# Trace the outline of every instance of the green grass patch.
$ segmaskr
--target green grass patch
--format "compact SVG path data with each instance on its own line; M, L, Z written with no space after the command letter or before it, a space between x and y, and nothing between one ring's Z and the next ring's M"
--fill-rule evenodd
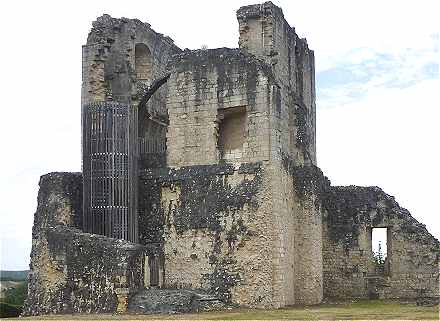
M414 303L403 303L391 300L361 300L356 302L346 302L330 303L311 306L298 306L279 309L268 310L246 309L242 308L225 311L202 313L196 314L160 315L144 315L122 314L118 315L102 314L91 314L61 315L43 316L42 319L81 320L134 320L138 319L147 320L162 320L166 319L171 320L229 320L284 320L288 319L293 320L439 320L439 306L426 307L418 306Z

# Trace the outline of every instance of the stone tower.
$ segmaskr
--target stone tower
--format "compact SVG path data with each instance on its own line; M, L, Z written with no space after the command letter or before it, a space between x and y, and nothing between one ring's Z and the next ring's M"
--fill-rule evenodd
M295 304L317 304L324 298L397 298L438 297L439 242L390 196L376 187L333 187L316 165L316 142L314 56L305 39L299 38L283 17L282 10L270 2L240 8L237 12L239 27L239 49L181 50L168 38L152 30L149 24L132 19L103 16L95 21L83 50L82 121L83 173L51 173L41 177L37 211L34 222L28 296L24 310L25 315L82 312L163 312L149 308L168 306L171 311L190 312L209 307L212 302L258 308L277 308ZM384 269L379 276L373 264L372 232L376 228L386 228L388 254Z
M305 39L300 39L285 20L281 10L270 2L243 7L236 12L240 27L239 49L225 48L184 52L175 56L170 66L171 75L167 83L168 88L167 105L169 124L167 135L167 164L172 170L159 178L154 170L147 171L143 178L150 189L141 190L140 198L144 199L153 189L153 181L162 182L157 201L150 200L140 212L151 213L151 203L161 204L165 223L161 236L164 242L165 284L211 288L225 276L231 279L231 285L218 291L220 296L250 306L278 307L299 303L308 304L319 303L323 298L322 249L322 219L320 205L315 202L316 196L302 168L315 165L315 95L313 51L309 50ZM294 187L303 183L308 192L300 199Z
M165 132L161 118L166 118L163 101L159 98L163 95L163 90L155 95L154 99L148 103L152 95L153 81L160 74L164 72L167 55L178 50L169 39L157 34L146 25L137 20L117 19L104 15L96 21L88 37L87 43L83 48L82 126L82 140L84 185L83 194L83 225L84 231L137 242L138 238L138 167L142 168L149 156L164 153L165 139Z

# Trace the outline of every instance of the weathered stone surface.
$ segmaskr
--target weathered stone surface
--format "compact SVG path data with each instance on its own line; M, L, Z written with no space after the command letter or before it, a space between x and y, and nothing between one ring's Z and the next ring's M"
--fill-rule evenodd
M399 206L392 196L385 193L378 187L339 186L330 188L323 201L326 212L324 223L324 249L323 253L324 267L325 293L327 297L346 298L359 297L402 298L439 297L439 263L440 249L439 242L427 231L425 226L413 218L407 210ZM388 243L387 272L382 276L377 276L372 263L371 236L371 228L386 227L388 231Z
M128 307L129 312L145 314L164 313L170 314L196 312L211 311L218 310L226 306L217 298L207 294L202 291L183 289L179 290L173 289L147 289L142 291L141 291L132 298Z
M218 164L221 160L225 160L219 147L219 137L224 119L222 112L232 112L239 108L244 111L243 140L239 156L232 161L243 163L260 161L269 159L270 147L269 139L270 117L270 111L273 107L273 97L278 90L271 69L265 64L251 55L244 53L238 49L218 48L220 49L189 51L175 56L170 67L172 72L168 85L169 90L167 100L167 106L170 124L167 133L167 166L183 166L213 164Z
M83 48L82 106L95 102L112 101L127 103L133 108L137 108L142 98L142 93L157 79L163 77L166 73L166 66L173 55L181 51L170 38L154 31L149 25L136 19L114 18L104 14L94 22L86 43ZM139 147L139 167L143 169L149 167L160 167L165 166L165 151L166 127L168 123L168 115L165 104L165 99L167 95L167 83L160 85L144 106L138 110L139 121L138 125ZM143 73L139 74L139 69L144 69Z
M165 279L166 286L177 288L201 288L228 303L238 303L251 306L271 306L274 299L270 289L273 281L271 274L273 269L271 261L263 258L271 255L272 242L270 189L261 163L243 164L237 168L233 164L192 166L175 169L152 170L145 172L142 179L145 184L139 197L150 199L151 203L144 210L146 217L139 220L149 222L149 212L162 217L163 221L157 221L158 236L164 243ZM151 191L150 186L159 186Z
M277 117L278 138L276 146L280 153L279 158L283 154L288 155L300 164L316 164L316 112L315 73L314 52L308 48L306 39L301 39L284 18L282 10L269 1L259 4L241 7L237 12L237 17L239 24L239 46L242 51L252 54L266 62L273 70L279 90L275 98L277 102L274 112Z
M84 233L75 227L79 224L81 213L82 176L77 173L52 173L42 176L40 183L40 189L38 199L38 206L34 224L28 296L25 303L24 315L35 315L51 313L92 312L114 312L126 309L129 290L136 290L143 286L141 274L145 250L143 246L124 241L91 234Z
M138 159L139 170L133 170L129 177L138 180L138 188L131 189L131 199L138 203L139 245L82 232L82 174L54 173L43 176L40 182L39 201L34 223L29 294L25 309L25 315L73 312L123 312L128 308L137 313L198 311L233 305L261 308L277 308L295 304L318 304L325 298L418 298L421 304L438 300L439 264L439 242L390 196L376 187L333 187L316 164L316 123L314 53L283 17L282 10L269 1L261 4L242 7L237 12L240 36L238 49L181 50L168 38L152 30L150 25L134 19L118 19L105 15L95 21L83 51L82 107L116 101L138 111L139 118L130 134L138 137L138 144L131 144L129 155ZM386 227L390 239L385 273L379 274L372 265L371 228ZM117 198L122 189L106 185L99 192ZM105 131L108 125L96 121L92 130ZM115 156L115 150L105 150L106 155ZM124 136L114 132L115 141ZM94 144L85 138L84 144Z

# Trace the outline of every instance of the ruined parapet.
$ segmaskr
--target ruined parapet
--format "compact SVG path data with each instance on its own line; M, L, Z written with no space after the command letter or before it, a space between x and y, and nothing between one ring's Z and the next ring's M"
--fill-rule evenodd
M282 10L271 2L241 7L237 12L240 33L239 46L242 51L252 54L264 61L273 68L275 77L280 87L280 101L279 120L277 125L280 129L278 134L279 150L278 158L282 159L283 155L288 155L299 165L303 164L308 165L312 164L316 165L316 114L315 71L314 52L308 48L306 39L299 38L295 31L284 18Z
M121 102L128 102L137 94L138 86L149 85L156 78L162 75L165 71L167 63L171 56L181 51L170 38L154 31L148 23L143 23L137 19L119 18L114 18L108 15L103 15L94 22L86 43L83 47L83 81L82 104L95 101L115 100ZM162 104L151 106L151 112L160 115L166 114Z
M83 46L83 70L82 105L92 102L114 101L128 104L133 108L137 108L146 89L151 85L154 80L163 76L168 62L173 55L181 51L170 38L154 31L148 23L143 23L136 19L114 18L104 14L95 21L87 39L87 44ZM168 114L166 109L165 100L167 93L167 87L165 83L149 98L144 107L138 110L139 162L140 168L165 166L165 138L168 122Z
M33 238L36 239L40 236L44 235L44 230L50 226L61 225L70 226L76 228L82 228L82 195L83 179L81 173L55 172L41 176L39 183L40 189L38 195L38 206L34 217L33 234Z
M439 297L439 263L440 243L426 229L426 227L415 220L406 209L400 207L393 197L385 193L378 187L339 186L330 188L323 200L327 212L324 222L324 249L323 253L324 265L324 289L326 297L345 298L366 298L370 297L395 298ZM387 258L385 262L384 270L378 272L373 263L371 234L373 228L387 228Z
M112 102L103 102L84 105L83 118L82 124L83 130L83 172L84 178L83 221L83 231L136 242L138 242L138 226L137 188L138 184L137 173L138 150L137 131L137 108L132 108L127 104Z
M143 246L120 240L84 233L80 230L82 223L82 177L80 173L51 173L41 177L38 199L38 206L34 220L28 294L23 311L23 315L37 315L53 313L94 312L111 312L124 311L127 306L128 295L143 286L143 273L144 255L148 252Z
M270 142L272 134L270 130L271 117L278 105L277 96L277 87L271 69L263 62L236 49L218 48L220 49L188 51L176 56L173 60L170 68L171 74L168 85L167 107L170 119L169 129L167 135L167 161L169 166L181 166L211 164L222 162L236 163L269 160L272 152Z

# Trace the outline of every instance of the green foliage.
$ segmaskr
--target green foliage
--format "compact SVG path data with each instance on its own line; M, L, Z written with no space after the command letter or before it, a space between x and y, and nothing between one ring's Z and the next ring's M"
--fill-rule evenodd
M382 251L382 248L380 240L379 242L378 250L377 252L373 252L373 262L375 266L375 269L377 273L383 274L385 270L385 257Z
M25 282L20 283L17 287L10 289L9 289L5 292L5 296L3 300L2 301L9 304L18 306L22 306L27 296L27 288L28 284L26 280Z

